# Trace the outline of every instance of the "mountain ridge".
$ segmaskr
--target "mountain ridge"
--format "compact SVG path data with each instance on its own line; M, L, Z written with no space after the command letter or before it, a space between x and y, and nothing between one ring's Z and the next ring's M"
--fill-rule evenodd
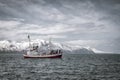
M83 54L94 53L94 52L91 48L87 47L85 47L78 45L73 45L65 43L59 43L51 42L44 40L37 39L35 40L31 40L31 44L33 45L37 44L39 47L43 47L43 46L52 44L52 46L53 48L62 49L64 53L78 53ZM2 40L4 41L0 41L0 51L8 51L6 52L15 51L24 51L28 49L29 47L29 42L25 41L18 42L14 41Z

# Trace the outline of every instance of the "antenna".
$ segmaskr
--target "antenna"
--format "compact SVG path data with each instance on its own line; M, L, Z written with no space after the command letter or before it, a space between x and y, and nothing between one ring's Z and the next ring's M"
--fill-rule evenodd
M51 40L51 36L49 39L49 45L50 51L52 46Z

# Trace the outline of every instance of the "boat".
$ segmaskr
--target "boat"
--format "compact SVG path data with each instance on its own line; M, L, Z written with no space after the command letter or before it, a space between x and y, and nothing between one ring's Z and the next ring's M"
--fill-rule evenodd
M62 56L62 54L58 54L50 55L52 54L42 55L26 55L25 53L24 58L61 58Z
M52 47L51 41L49 41L49 44L45 44L44 46L43 43L41 47L37 46L39 45L31 44L30 36L28 34L29 44L29 49L27 51L23 56L25 57L23 58L62 58L62 50L59 48Z

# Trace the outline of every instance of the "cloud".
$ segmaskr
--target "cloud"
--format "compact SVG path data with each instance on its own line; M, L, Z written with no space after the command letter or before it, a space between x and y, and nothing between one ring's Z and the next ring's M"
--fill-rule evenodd
M0 25L1 36L2 34L1 38L3 37L5 38L6 36L6 39L16 39L14 38L19 39L25 39L20 37L23 35L25 35L29 34L33 35L33 34L42 38L48 37L57 38L66 38L66 36L61 34L68 32L73 31L75 30L73 28L69 28L69 30L67 25L59 24L46 26L42 26L34 24L26 24L19 21L0 21L0 23L1 27Z
M41 38L45 39L51 36L56 40L61 41L72 41L76 43L76 39L80 43L87 43L90 45L103 45L102 47L98 46L94 46L96 47L100 47L100 49L102 49L106 47L110 47L108 48L105 49L108 50L112 50L110 49L116 46L111 46L111 47L105 45L110 45L107 43L111 44L111 40L112 42L119 46L119 44L117 41L120 36L119 34L120 30L120 26L119 28L120 22L120 13L119 15L120 9L120 2L117 0L111 0L107 1L101 0L74 0L1 0L0 3L0 40L6 39L15 40L26 40L26 35L29 34L34 37L32 39ZM80 40L85 40L82 42L78 40Z
M21 23L18 21L0 21L0 28L12 28L16 27Z

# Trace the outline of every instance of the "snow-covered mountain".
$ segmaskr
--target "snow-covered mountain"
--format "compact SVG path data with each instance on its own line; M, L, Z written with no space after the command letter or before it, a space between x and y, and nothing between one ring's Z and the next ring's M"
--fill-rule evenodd
M73 45L66 43L59 43L51 42L43 40L35 39L37 40L32 40L31 43L31 45L36 45L36 43L39 47L43 47L44 46L45 47L47 45L52 45L52 48L55 48L53 49L57 48L58 50L58 48L63 50L65 54L66 53L79 53L83 54L94 53L94 52L91 48L87 47L83 47L78 45ZM3 40L4 41L0 41L0 51L8 51L6 52L13 51L23 51L27 49L28 49L29 45L29 42L21 41L22 42L17 42L13 41Z

